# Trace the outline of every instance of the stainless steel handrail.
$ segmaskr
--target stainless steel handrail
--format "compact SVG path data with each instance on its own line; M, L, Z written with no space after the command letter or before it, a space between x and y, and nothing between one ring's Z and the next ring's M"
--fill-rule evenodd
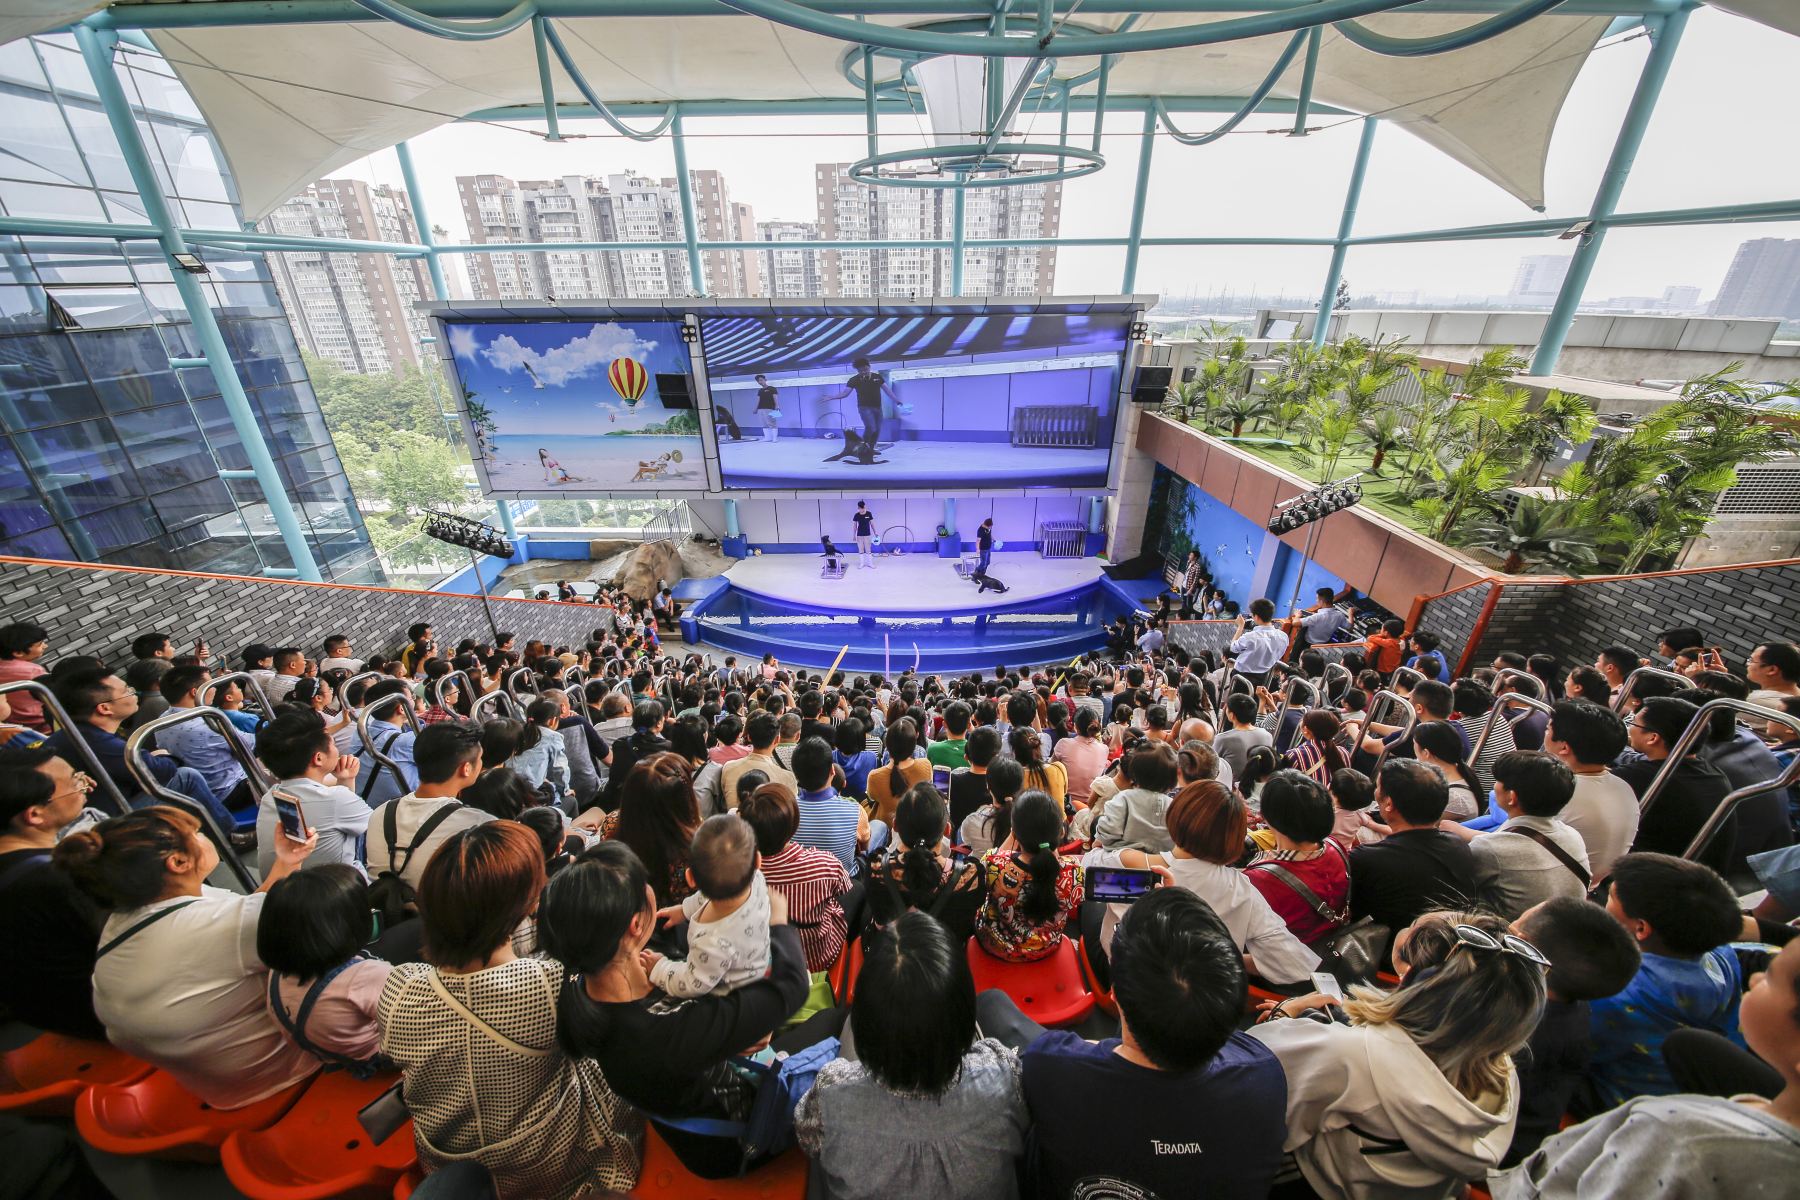
M1547 699L1544 682L1538 677L1528 672L1512 668L1503 668L1496 673L1494 682L1496 693L1500 683L1517 680L1530 686L1532 696L1541 701Z
M1508 693L1498 699L1487 715L1470 753L1470 762L1478 761L1495 724L1501 717L1505 706L1510 705L1550 714L1553 706L1542 699L1517 693Z
M541 690L537 680L536 673L532 668L521 665L506 672L502 677L502 689L522 705L527 702L522 701L519 693L520 689L516 685L522 675L525 679L529 690L535 695L540 694Z
M498 689L477 697L471 704L470 720L478 725L482 722L484 709L491 706L497 709L504 707L504 715L512 719L522 719L523 711L517 700L507 692Z
M409 692L396 692L378 698L363 707L357 714L356 725L361 744L377 762L376 771L386 768L398 783L402 794L412 790L400 766L371 740L369 726L372 718L388 708L398 705L402 708L411 730L416 736L422 728L417 717L416 707Z
M1692 680L1678 673L1655 667L1640 666L1627 675L1611 705L1614 711L1622 712L1627 701L1634 693L1636 682L1640 677L1656 677L1676 682L1682 690L1693 689L1695 685Z
M274 706L269 699L260 679L249 671L235 671L212 677L199 690L198 697L202 706L208 705L212 691L228 682L238 682L247 684L246 693L254 692L261 713L266 717L272 717Z
M1403 675L1411 679L1411 686L1415 686L1419 683L1424 681L1428 678L1421 672L1405 665L1395 668L1390 679L1390 687L1398 688Z
M143 742L157 731L190 721L200 720L223 739L229 751L243 769L259 804L267 789L260 765L240 742L237 729L222 710L208 706L173 709L139 726L127 737L124 757L127 768L146 793L194 815L219 852L220 860L248 893L256 891L257 880L231 847L229 830L221 828L213 814L204 804L162 784L144 762Z
M579 684L586 682L587 672L578 664L570 664L561 671L558 678L561 685L565 688L571 684L571 674L575 677L573 682Z
M1320 684L1326 697L1330 699L1332 690L1332 681L1335 676L1341 675L1344 681L1343 688L1339 696L1355 684L1355 675L1339 661L1333 661L1327 663L1320 679Z
M472 709L475 696L474 682L465 670L453 669L435 679L431 686L431 695L436 707L449 709L450 705L446 702L444 694L445 688L454 681L460 679L460 690L462 695L468 698Z
M1800 737L1800 717L1728 697L1720 697L1708 701L1700 706L1639 799L1640 820L1665 789L1680 763L1710 729L1712 714L1722 711L1751 716L1765 723L1772 722L1782 724ZM1701 828L1682 856L1690 859L1699 854L1743 801L1757 795L1787 787L1800 778L1800 757L1776 777L1729 792Z
M107 772L92 748L76 728L76 724L48 686L34 679L0 683L0 694L23 692L37 697L47 712L54 717L57 727L66 734L75 754L79 756L90 777L95 781L96 789L105 793L105 805L111 808L113 815L121 815L130 811L130 807L117 785Z
M1275 749L1280 755L1292 747L1291 740L1288 746L1281 745L1281 737L1286 712L1292 707L1296 686L1306 692L1309 698L1307 707L1318 707L1320 702L1320 693L1318 687L1300 675L1292 675L1285 681L1280 694L1280 702L1276 709L1273 734L1275 739Z
M1365 721L1358 736L1368 736L1369 727L1377 722L1377 717L1382 714L1383 703L1395 704L1402 712L1404 719L1397 736L1390 739L1384 737L1382 750L1378 753L1371 772L1371 778L1377 776L1393 744L1406 741L1411 735L1417 723L1417 712L1410 700L1394 691L1384 689L1379 691L1371 698Z
M369 683L387 677L380 671L364 671L346 678L339 689L340 707L348 707L351 712L356 711L355 707L348 698L351 691L359 686L365 689Z

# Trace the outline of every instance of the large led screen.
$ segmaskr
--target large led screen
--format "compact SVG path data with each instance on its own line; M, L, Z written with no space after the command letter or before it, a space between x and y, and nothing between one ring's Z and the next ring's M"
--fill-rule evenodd
M725 488L840 487L866 482L889 488L1040 486L1103 488L1106 483L1130 313L932 316L777 315L706 318L700 328Z
M563 320L524 323L445 320L444 330L471 429L478 445L477 470L487 491L547 495L706 488L703 449L690 387L691 359L676 322Z

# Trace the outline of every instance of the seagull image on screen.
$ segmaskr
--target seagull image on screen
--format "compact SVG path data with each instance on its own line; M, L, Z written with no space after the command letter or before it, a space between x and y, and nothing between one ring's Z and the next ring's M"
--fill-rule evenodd
M983 521L977 531L978 561L970 578L979 583L978 594L983 593L991 588L1003 594L1010 589L1001 582L987 574L994 548L993 518L989 517Z
M756 410L763 422L763 440L772 443L778 441L779 425L782 416L777 399L777 389L769 383L765 375L758 374L754 377L758 385Z
M875 564L872 557L872 544L874 521L873 513L868 510L865 501L859 501L852 518L855 532L855 538L860 558L859 567L874 568Z
M882 416L882 397L884 392L897 406L900 402L896 391L872 367L867 357L858 357L853 361L858 373L848 379L840 391L824 398L828 401L841 400L854 392L859 416L864 428L860 437L845 427L845 449L823 461L835 461L854 456L861 465L873 465Z

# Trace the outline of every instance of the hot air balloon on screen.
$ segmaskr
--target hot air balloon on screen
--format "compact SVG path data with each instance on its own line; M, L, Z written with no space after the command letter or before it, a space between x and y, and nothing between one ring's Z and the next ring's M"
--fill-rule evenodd
M632 358L617 358L611 363L608 374L611 385L628 406L635 407L644 394L649 382L648 372L643 364Z

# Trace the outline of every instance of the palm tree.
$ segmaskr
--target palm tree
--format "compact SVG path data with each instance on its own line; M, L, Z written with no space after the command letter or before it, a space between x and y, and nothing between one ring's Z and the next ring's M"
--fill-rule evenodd
M1231 424L1231 437L1236 438L1241 437L1245 422L1259 421L1271 414L1272 406L1267 397L1259 392L1248 392L1228 397L1219 408L1219 415Z
M1370 474L1379 474L1388 454L1403 449L1411 443L1412 433L1407 424L1405 411L1395 407L1382 407L1360 419L1358 428L1372 454Z
M1605 526L1587 522L1575 501L1565 499L1549 500L1524 494L1511 514L1491 516L1464 524L1455 536L1458 545L1489 552L1502 559L1501 572L1514 575L1527 566L1541 566L1577 574L1592 568L1597 561L1597 546L1610 536Z
M1166 394L1163 411L1167 413L1173 409L1184 423L1192 420L1196 408L1203 402L1203 387L1196 381L1185 381L1173 384Z

